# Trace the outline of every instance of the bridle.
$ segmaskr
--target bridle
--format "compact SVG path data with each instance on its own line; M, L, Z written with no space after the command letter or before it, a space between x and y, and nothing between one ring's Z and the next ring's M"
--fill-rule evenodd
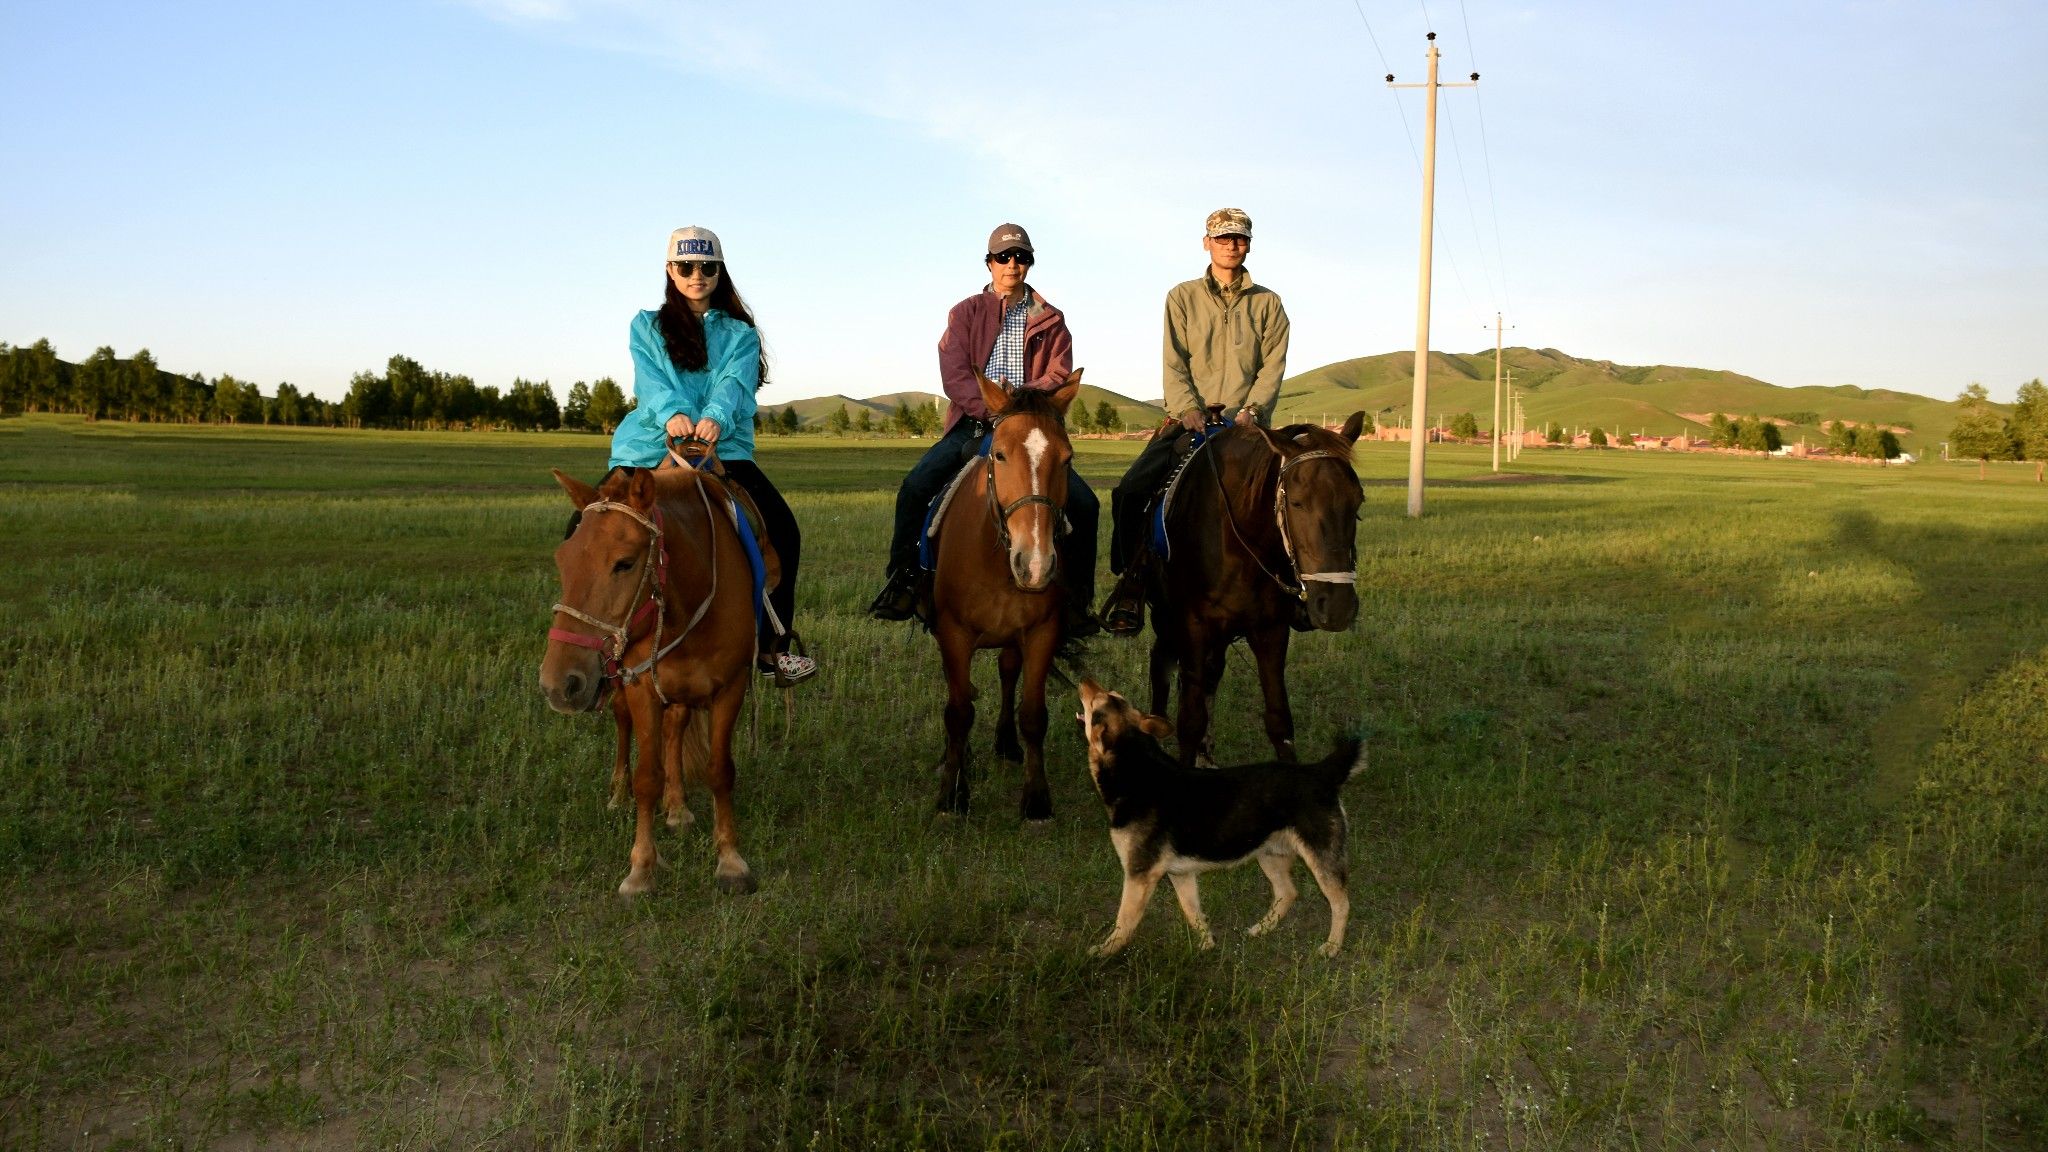
M990 430L985 483L986 501L989 512L995 523L1000 547L1006 553L1011 550L1012 540L1009 530L1009 520L1018 511L1027 507L1042 505L1050 509L1054 522L1056 536L1064 535L1071 529L1063 510L1047 496L1039 493L1029 493L1007 504L1001 504L996 494L995 459L993 445L994 428L1009 415L997 413L989 423Z
M1288 458L1281 463L1275 481L1274 516L1280 535L1287 566L1296 572L1298 582L1285 579L1266 566L1256 550L1245 541L1237 527L1229 495L1223 488L1220 470L1212 458L1209 469L1216 484L1223 508L1225 520L1243 550L1260 570L1297 600L1306 600L1307 583L1356 584L1356 570L1302 572L1288 528L1286 512L1286 483L1289 471L1312 460L1335 460L1349 468L1348 456L1325 449L1312 449Z
M647 515L628 504L604 498L583 506L583 514L620 512L642 525L649 533L646 558L641 567L641 578L629 603L637 603L624 624L613 624L558 601L551 610L600 630L602 637L558 627L549 628L548 639L599 652L604 670L591 709L599 708L613 684L631 685L641 676L654 671L651 681L656 697L666 706L669 702L661 690L657 668L660 660L682 642L704 618L717 594L718 578L716 520L703 476L698 474L697 487L705 506L710 539L710 589L676 637L656 648L646 659L630 667L624 663L624 653L633 640L632 633L651 615L655 622L653 635L657 643L665 626L666 610L667 551L663 546L662 514L658 505Z

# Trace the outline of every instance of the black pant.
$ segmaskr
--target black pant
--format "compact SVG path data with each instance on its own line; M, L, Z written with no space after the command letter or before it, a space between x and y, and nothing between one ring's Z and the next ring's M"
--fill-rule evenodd
M927 507L957 472L977 453L985 427L963 417L925 453L907 474L898 491L887 569L890 575L917 567L918 541ZM1085 605L1093 600L1100 500L1070 464L1067 477L1068 492L1064 509L1073 531L1060 543L1062 583Z
M801 555L801 533L793 513L777 489L755 462L750 460L724 460L723 464L727 477L738 484L753 500L760 511L767 535L780 561L781 574L779 583L769 594L769 602L785 626L792 629L796 586ZM787 637L777 638L764 616L760 624L761 649L765 653L780 652L788 647Z
M1161 435L1150 441L1128 468L1123 478L1112 491L1112 571L1121 574L1129 567L1149 541L1150 530L1146 515L1147 507L1164 486L1181 454L1177 448L1186 435L1177 428L1167 435Z

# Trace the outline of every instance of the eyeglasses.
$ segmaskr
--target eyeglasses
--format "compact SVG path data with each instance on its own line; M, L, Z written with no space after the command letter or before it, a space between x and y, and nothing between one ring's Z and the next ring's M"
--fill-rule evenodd
M671 262L670 267L676 270L680 276L687 279L691 277L701 270L705 278L715 278L720 275L723 266L717 261L696 261L682 260Z
M1239 234L1226 234L1210 237L1212 245L1249 246L1249 237Z
M1033 265L1035 261L1030 253L1017 249L1011 249L1001 253L988 255L987 259L995 264L1004 265L1010 264L1013 260L1021 266L1027 268Z

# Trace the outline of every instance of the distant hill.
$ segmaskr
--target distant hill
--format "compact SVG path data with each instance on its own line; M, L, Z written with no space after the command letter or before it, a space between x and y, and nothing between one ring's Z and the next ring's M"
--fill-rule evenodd
M768 406L776 412L791 406L795 407L800 423L805 426L823 423L841 404L845 405L850 416L856 414L861 407L869 408L877 417L892 416L900 401L908 401L913 408L931 400L943 415L948 401L943 395L925 392L909 391L858 399L838 394L796 400ZM1139 401L1083 382L1078 403L1086 403L1092 412L1106 399L1119 411L1127 427L1134 428L1150 426L1164 419L1164 411L1157 405Z
M1729 371L1660 365L1632 366L1576 358L1555 349L1507 348L1501 358L1522 398L1527 424L1534 429L1554 420L1567 426L1666 434L1704 431L1703 424L1682 414L1783 417L1789 439L1824 436L1820 425L1833 420L1894 426L1910 450L1928 449L1945 439L1957 413L1955 403L1898 391L1850 386L1785 388ZM1412 386L1414 352L1396 352L1333 363L1286 379L1278 411L1284 419L1336 419L1362 407L1383 423L1407 418ZM1494 352L1490 349L1470 354L1430 353L1430 420L1470 410L1485 428L1492 419Z

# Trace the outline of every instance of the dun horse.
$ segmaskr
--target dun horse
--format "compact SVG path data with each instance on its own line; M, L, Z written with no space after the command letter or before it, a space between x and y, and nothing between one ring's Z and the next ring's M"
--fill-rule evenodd
M1047 717L1044 686L1060 640L1061 594L1056 586L1056 542L1064 523L1061 513L1072 450L1062 417L1079 391L1081 371L1077 368L1058 390L1005 389L977 373L981 394L993 420L989 449L951 493L938 525L930 619L949 685L945 717L947 744L937 803L939 812L963 814L969 810L968 743L975 713L972 662L977 649L998 648L1002 697L994 746L1002 759L1023 761L1026 775L1019 806L1024 820L1049 820L1053 811L1042 759Z
M726 891L752 892L755 882L739 848L733 804L732 738L755 664L752 568L727 510L725 485L710 473L686 468L660 471L619 470L595 488L557 471L553 474L582 515L554 555L563 587L539 678L550 707L569 714L600 707L607 687L617 686L630 719L636 760L632 783L637 815L629 872L618 890L627 897L650 891L658 858L653 829L654 805L662 800L672 826L684 820L678 768L692 729L702 730L708 747L701 774L712 795L717 884Z
M1310 424L1279 429L1233 428L1217 432L1185 466L1166 517L1171 557L1156 565L1147 596L1154 610L1150 671L1153 713L1165 715L1171 675L1178 669L1180 697L1176 723L1179 757L1184 764L1211 760L1210 705L1220 681L1228 647L1236 638L1246 638L1256 660L1264 701L1264 729L1279 759L1295 761L1293 722L1285 675L1291 628L1302 622L1322 631L1348 630L1357 613L1355 528L1364 493L1351 463L1351 450L1362 429L1363 413L1353 413L1339 434Z

